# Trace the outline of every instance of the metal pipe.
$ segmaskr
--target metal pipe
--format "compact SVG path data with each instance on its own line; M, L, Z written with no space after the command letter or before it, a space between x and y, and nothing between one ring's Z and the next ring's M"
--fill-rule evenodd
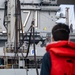
M38 26L38 11L35 11L35 28L39 27Z

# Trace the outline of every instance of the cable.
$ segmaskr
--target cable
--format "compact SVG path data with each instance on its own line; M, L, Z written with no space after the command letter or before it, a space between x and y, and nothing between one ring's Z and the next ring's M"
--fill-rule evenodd
M39 75L38 69L37 66L36 56L35 45L35 38L34 34L35 30L34 25L33 23L33 44L34 54L34 58L35 62L36 70L37 75Z
M24 57L23 52L22 55L23 57L26 58L28 57L29 50L31 41L32 29L31 27L30 37L29 38L29 43L26 56Z
M15 57L17 55L18 56L17 52L18 54L18 51L23 44L24 42L24 37L25 39L26 35L24 36L23 34L22 25L21 13L20 6L20 1L19 0L15 1L18 3L15 3L16 9L15 7L16 15L16 19L15 26L16 34L15 32L16 39L15 52ZM31 40L31 36L33 31L33 42L34 56L35 63L36 71L37 75L39 75L37 65L36 57L35 44L35 34L34 36L35 32L34 21L34 10L33 12L33 19L30 27L27 32L26 34L30 31L29 30L32 32L30 32L29 43L27 53L25 57L24 57L23 52L21 52L24 59L25 58L27 58L29 51ZM17 37L18 30L18 26L19 24L16 23L21 23L22 37L22 41L21 43L20 36L20 25L19 27L19 40L20 44L18 48L18 38L17 40L18 36ZM17 22L18 21L20 22Z
M36 59L37 61L36 57L35 44L35 34L34 36L35 32L35 22L34 24L35 20L34 16L35 17L34 15L36 14L34 12L36 11L33 11L33 13L32 24L30 25L32 25L33 37L33 46L34 54L34 58L36 70L36 74L39 75L37 64L37 63Z

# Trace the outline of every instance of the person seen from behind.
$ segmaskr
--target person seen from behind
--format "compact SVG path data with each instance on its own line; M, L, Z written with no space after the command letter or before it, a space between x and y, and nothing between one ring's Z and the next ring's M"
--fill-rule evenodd
M40 75L75 75L75 43L69 40L69 38L70 30L68 25L61 23L59 23L53 27L52 32L52 42L47 45L46 48L46 52L43 57L42 62L41 68Z

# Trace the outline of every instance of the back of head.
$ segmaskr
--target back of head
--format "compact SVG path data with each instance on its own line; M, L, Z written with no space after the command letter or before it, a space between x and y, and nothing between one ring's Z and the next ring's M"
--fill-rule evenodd
M54 26L52 30L52 34L54 39L54 41L64 40L68 40L69 38L69 36L70 30L68 25L62 23L58 23L58 24Z

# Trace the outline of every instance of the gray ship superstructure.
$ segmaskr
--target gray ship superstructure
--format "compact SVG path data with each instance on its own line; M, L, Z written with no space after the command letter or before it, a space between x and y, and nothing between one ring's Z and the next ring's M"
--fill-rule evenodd
M0 61L0 74L3 75L39 75L41 64L42 58L45 52L46 52L45 49L46 44L50 43L51 41L51 31L52 27L56 24L57 19L56 14L60 9L59 4L57 6L57 0L25 0L2 0L0 6L0 14L1 12L0 20L1 24L0 29Z

